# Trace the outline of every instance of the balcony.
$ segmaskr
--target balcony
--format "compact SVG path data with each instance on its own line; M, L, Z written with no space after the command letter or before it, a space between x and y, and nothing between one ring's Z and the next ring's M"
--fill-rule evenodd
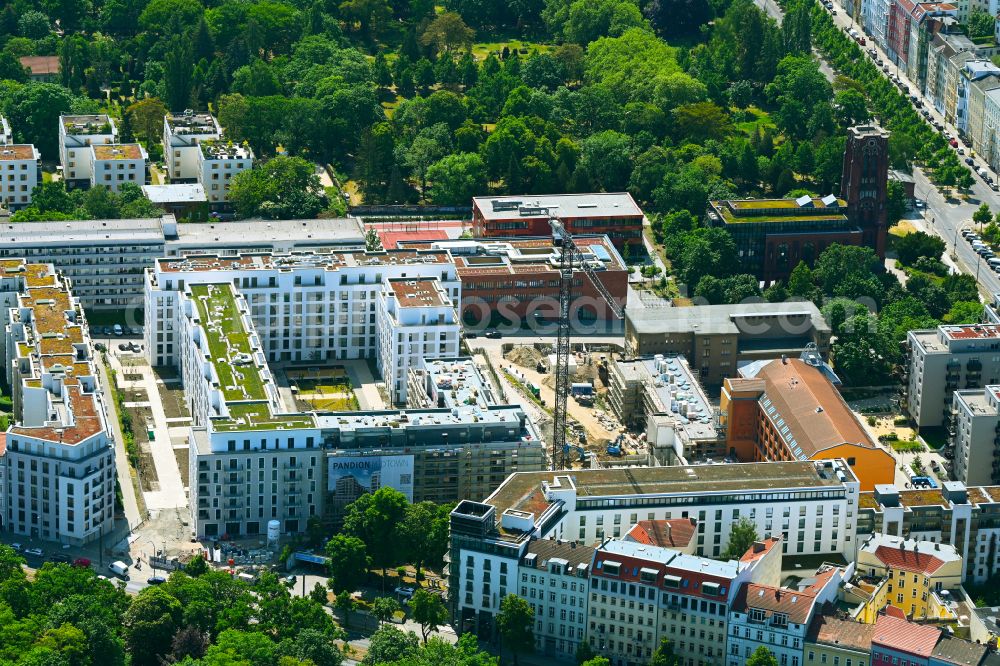
M973 359L968 362L966 366L967 371L971 373L980 373L982 370L982 362L978 360Z

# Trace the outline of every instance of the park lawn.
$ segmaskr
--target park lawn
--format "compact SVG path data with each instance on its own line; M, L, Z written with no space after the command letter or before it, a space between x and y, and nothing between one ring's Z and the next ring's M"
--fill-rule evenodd
M755 106L750 106L745 110L753 115L754 119L741 122L735 124L735 128L748 136L752 136L759 129L771 128L776 146L778 141L778 136L777 126L771 118L769 113Z
M491 52L497 54L502 53L504 46L508 47L512 51L526 49L528 53L518 53L522 58L530 55L535 52L540 53L546 53L554 49L554 45L538 42L528 41L524 41L517 39L512 39L504 41L484 42L478 42L473 45L472 50L473 56L478 60L485 60Z
M916 231L915 227L909 222L905 220L900 220L898 223L889 229L889 235L896 237L902 237L910 234Z

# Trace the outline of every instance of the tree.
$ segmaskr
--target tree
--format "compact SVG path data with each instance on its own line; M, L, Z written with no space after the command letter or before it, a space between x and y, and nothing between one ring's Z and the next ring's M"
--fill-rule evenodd
M629 137L619 132L608 130L592 135L583 141L580 159L580 167L589 177L595 188L602 191L615 192L625 190L632 171L633 162Z
M377 230L373 227L369 227L365 233L365 248L367 252L376 252L381 251L384 249Z
M465 205L475 196L486 190L487 186L485 164L480 156L474 153L456 153L444 157L427 168L426 177L431 183L430 197L431 202L438 205Z
M426 195L426 186L428 170L435 162L444 157L448 150L448 138L446 125L427 127L419 133L403 156L404 162L409 168L413 170L420 183L420 189L422 198Z
M836 109L838 122L843 126L847 127L867 122L870 118L866 99L860 91L853 89L848 89L837 92L834 98L834 105Z
M646 7L644 13L658 32L666 38L682 35L696 34L701 26L712 19L713 13L710 3L706 0L652 0Z
M0 544L0 584L10 580L23 580L25 576L23 568L24 560L19 554L10 547L5 544Z
M16 89L8 100L6 110L11 125L25 143L33 143L42 155L51 156L58 154L58 132L52 129L58 127L59 116L67 114L73 109L74 98L66 88L52 83L30 83Z
M970 12L968 20L968 28L969 36L973 38L990 36L994 35L995 19L989 12L979 9L975 9Z
M331 637L314 629L303 629L292 639L285 639L279 646L278 651L284 656L301 660L303 664L312 664L316 666L340 666L344 660L344 656L341 652L331 641ZM279 662L279 666L282 666L283 662Z
M177 599L158 587L151 587L143 590L130 605L123 619L127 644L132 655L132 663L138 666L158 666L160 656L165 655L170 646L172 639L179 628L182 612L181 604Z
M166 103L173 111L182 111L190 106L193 85L194 57L190 40L182 36L176 36L170 41L164 60L164 94Z
M585 661L581 662L581 666L611 666L611 662L607 658L600 656L595 656Z
M723 560L738 559L751 548L754 542L759 539L755 523L744 515L737 523L732 526L727 547L721 556Z
M343 613L344 625L348 629L350 622L350 613L356 608L357 603L350 591L342 590L336 594L334 606Z
M139 17L139 24L144 30L155 33L165 34L172 29L178 29L184 31L195 26L204 14L204 8L198 0L151 0L145 7Z
M272 219L313 218L325 207L321 198L322 188L313 164L301 158L279 156L238 174L232 179L230 189L230 200L239 215L244 218L259 215Z
M400 609L400 604L394 597L378 597L372 602L371 615L379 621L379 626L388 621L392 620L395 615Z
M746 662L746 666L778 666L778 660L765 646L759 646Z
M681 105L673 110L675 134L685 140L703 143L710 139L722 140L730 132L732 127L728 116L721 107L711 102L706 101Z
M904 265L910 266L921 257L925 257L938 260L945 251L945 242L938 237L921 232L914 232L896 239L893 246L896 251L899 262Z
M674 654L672 642L667 638L662 638L660 643L654 652L652 658L649 663L649 666L679 666L681 663L680 659Z
M171 643L170 657L177 662L183 661L187 657L194 659L200 659L205 653L210 643L210 636L197 627L188 624L177 631Z
M523 653L529 653L533 650L535 641L533 632L534 620L534 612L527 601L513 594L508 594L502 599L496 621L502 641L502 646L507 648L513 653L515 666L518 664L518 654Z
M399 527L404 517L408 503L404 495L391 487L383 486L373 493L363 495L348 506L343 525L344 534L357 537L365 543L374 565L382 569L384 586L386 569L399 563L405 547L397 538Z
M448 547L449 539L449 518L451 506L426 501L408 505L402 522L399 529L401 539L409 544L407 560L415 565L418 579L425 563L435 567L443 563L443 559Z
M439 596L419 588L414 594L410 601L410 609L414 621L421 625L422 640L426 644L430 633L435 631L447 621L448 615L447 609Z
M984 202L980 206L973 214L972 217L973 222L981 226L988 223L994 218L988 204Z
M413 655L419 650L420 643L418 637L412 632L404 632L392 626L382 626L371 636L367 653L361 663L365 666L372 666L396 662Z
M906 194L903 184L896 180L889 180L887 187L887 202L886 209L887 223L890 227L898 223L905 213L907 205Z
M474 29L469 28L458 13L445 11L435 17L424 30L419 41L425 46L433 47L435 52L439 55L450 50L461 48L466 48L471 45L475 33Z
M356 22L361 33L369 37L375 36L373 28L387 24L391 18L391 8L386 0L347 0L339 5L341 15Z
M18 20L17 25L18 34L22 37L34 40L38 40L48 35L50 31L50 25L49 18L43 13L38 11L30 10L23 13Z
M129 125L137 139L147 142L155 142L159 140L163 133L164 118L168 110L163 102L159 98L153 97L140 100L128 106L125 110Z
M813 301L817 291L815 286L813 272L804 261L800 261L793 270L789 277L787 290L790 295Z
M338 595L343 592L353 592L359 588L367 575L369 560L365 543L357 537L338 534L329 539L324 551L329 559L329 568L331 580L329 584L332 591Z

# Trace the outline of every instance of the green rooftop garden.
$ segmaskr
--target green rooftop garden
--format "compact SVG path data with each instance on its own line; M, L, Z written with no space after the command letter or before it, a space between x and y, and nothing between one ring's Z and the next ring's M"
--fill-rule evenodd
M224 397L227 402L253 400L262 401L266 399L263 381L259 370L253 360L241 362L239 356L252 354L249 336L237 307L236 300L228 284L203 284L191 286L191 292L197 307L202 327L205 331L211 361L215 368Z
M230 414L229 418L213 419L213 429L220 432L247 430L270 430L304 428L314 427L315 423L311 415L303 414L273 415L269 409L268 402L256 402L228 403L227 407Z
M725 222L729 224L762 223L768 222L785 223L810 222L847 222L847 215L839 214L825 214L793 216L779 215L770 216L766 215L740 216L733 215L731 211L724 207L720 207L719 210Z

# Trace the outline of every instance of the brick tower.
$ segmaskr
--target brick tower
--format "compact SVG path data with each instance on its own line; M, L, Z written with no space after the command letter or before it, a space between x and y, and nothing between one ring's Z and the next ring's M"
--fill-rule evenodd
M887 182L889 162L888 151L889 132L872 124L853 127L849 129L843 164L841 198L847 202L847 217L862 230L862 244L875 250L880 258L885 259L887 228Z

